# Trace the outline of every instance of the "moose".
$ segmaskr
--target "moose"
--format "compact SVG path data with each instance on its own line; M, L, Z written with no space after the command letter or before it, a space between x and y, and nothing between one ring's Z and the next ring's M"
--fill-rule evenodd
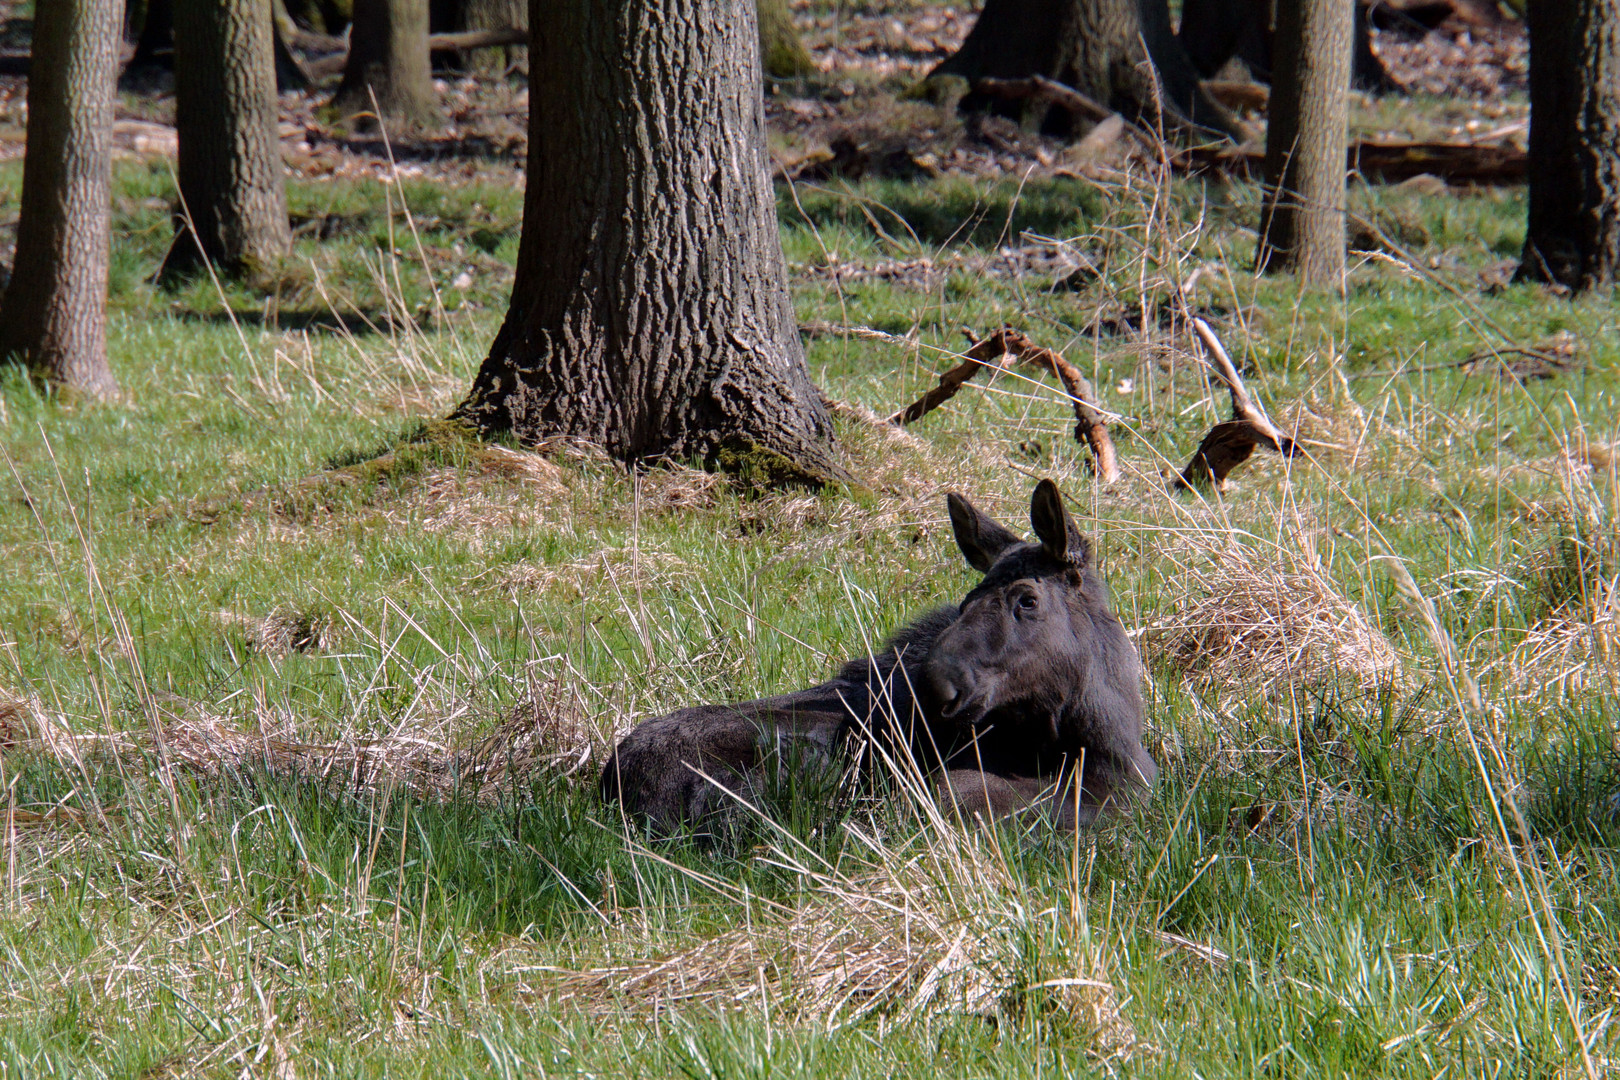
M1035 813L1064 831L1084 827L1110 808L1122 808L1152 785L1158 770L1141 742L1144 711L1139 657L1110 606L1108 591L1052 480L1041 480L1032 495L1031 522L1038 542L1026 542L954 492L946 497L954 538L967 562L985 576L958 605L939 608L899 631L876 654L848 661L832 679L809 689L737 704L695 706L642 722L622 740L605 765L599 785L604 800L662 835L689 828L710 836L788 760L821 762L870 781L880 761L904 765L930 777L940 804L969 820Z

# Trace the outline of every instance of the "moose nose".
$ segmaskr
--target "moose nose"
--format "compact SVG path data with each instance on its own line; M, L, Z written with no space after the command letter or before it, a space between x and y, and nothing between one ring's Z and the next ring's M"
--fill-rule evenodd
M975 680L971 671L959 665L947 663L930 664L929 676L941 706L941 714L948 719L960 714L974 696Z

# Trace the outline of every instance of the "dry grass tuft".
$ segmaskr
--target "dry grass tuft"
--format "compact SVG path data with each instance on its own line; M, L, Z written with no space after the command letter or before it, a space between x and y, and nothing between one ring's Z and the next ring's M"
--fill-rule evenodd
M372 735L349 733L332 742L311 742L299 736L290 718L260 714L257 730L242 721L191 702L172 701L161 704L162 722L153 729L134 730L113 736L77 733L62 719L52 717L36 706L17 705L14 711L0 712L0 748L37 748L63 764L82 769L87 759L154 752L170 766L211 778L261 771L297 780L335 783L362 793L407 790L422 798L472 797L491 800L541 774L572 776L603 755L605 734L592 724L580 700L559 680L536 687L485 736L474 740L455 737L448 731L455 716Z
M907 860L853 829L874 857L859 874L808 868L781 844L770 848L768 859L802 873L809 887L807 901L794 909L762 914L748 924L680 950L651 958L577 970L545 969L543 992L592 1012L761 1009L775 1021L813 1025L829 1030L873 1018L885 1025L935 1014L1022 1015L1034 1012L1077 1033L1099 1059L1126 1059L1149 1049L1124 1015L1104 959L1072 897L1055 907L1049 897L1026 897L985 834L964 834L936 819L930 827L929 851Z
M1259 696L1269 701L1285 701L1293 687L1350 681L1366 692L1391 684L1400 675L1400 659L1388 639L1359 606L1347 598L1317 559L1279 550L1271 558L1223 533L1193 532L1164 554L1177 566L1165 577L1171 588L1164 607L1171 612L1146 626L1141 639L1147 656L1173 667L1200 688L1234 704Z

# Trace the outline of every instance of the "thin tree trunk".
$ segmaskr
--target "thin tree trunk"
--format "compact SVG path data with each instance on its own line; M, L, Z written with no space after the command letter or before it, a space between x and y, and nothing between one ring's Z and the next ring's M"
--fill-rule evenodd
M989 0L961 48L931 71L930 76L959 76L971 84L980 78L1023 78L1038 75L1059 81L1147 126L1239 137L1243 131L1235 118L1201 89L1197 72L1173 33L1167 0ZM1059 134L1069 122L1069 113L1053 109L1041 122L1044 129ZM964 109L990 108L990 98L971 92L961 101Z
M582 437L623 460L694 459L768 479L824 480L845 475L830 456L831 421L807 372L789 296L767 163L754 0L543 0L531 6L531 99L548 105L531 111L525 217L508 315L458 415L486 433L509 432L530 443L553 436Z
M765 74L777 78L788 78L808 75L817 71L817 65L803 42L793 21L787 0L757 0L757 8L762 64Z
M176 62L176 106L181 222L163 271L166 276L194 267L202 256L233 274L257 277L285 256L290 246L283 163L277 127L271 8L265 0L176 0L176 15L188 32L178 36Z
M1263 206L1257 268L1264 272L1295 269L1303 285L1342 287L1345 269L1345 211L1349 89L1354 15L1347 0L1278 0L1275 46L1276 70L1269 104L1266 161L1267 192Z
M1526 241L1517 277L1526 280L1558 282L1578 291L1615 282L1620 275L1620 0L1537 0L1529 5L1527 20L1531 40L1529 162L1529 200Z
M373 110L372 96L385 121L402 129L434 125L438 106L432 85L428 46L429 0L355 0L349 36L349 52L342 80L331 102L332 108L345 116Z
M462 30L527 29L529 24L526 0L466 0ZM467 63L472 70L491 75L501 75L513 69L527 69L528 51L526 46L512 45L502 47L474 50L467 54Z
M106 358L105 316L109 248L112 109L120 39L121 5L111 0L51 0L36 7L31 75L29 80L27 138L15 261L0 307L0 354L21 358L51 382L99 397L118 391Z

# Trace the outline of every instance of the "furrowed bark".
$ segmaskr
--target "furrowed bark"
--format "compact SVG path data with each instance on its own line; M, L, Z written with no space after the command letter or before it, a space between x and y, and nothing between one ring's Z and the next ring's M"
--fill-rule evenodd
M1620 274L1620 0L1535 0L1526 15L1531 37L1529 164L1529 204L1525 245L1517 276L1522 280L1557 282L1578 291L1614 282Z
M1276 68L1268 112L1266 159L1267 192L1263 207L1256 267L1262 272L1295 269L1303 286L1343 288L1345 265L1345 156L1348 137L1348 100L1353 22L1350 0L1278 0L1276 37Z
M832 423L807 372L789 297L765 150L757 33L752 0L650 0L630 6L607 0L570 0L531 7L531 99L549 106L531 111L525 218L510 310L458 416L485 433L508 431L529 442L557 434L588 439L622 460L691 459L769 479L821 481L847 478L831 455Z
M35 61L29 82L27 139L15 257L11 277L0 305L0 355L21 359L51 383L96 396L110 396L118 391L106 358L105 316L109 247L112 110L120 39L120 6L107 0L52 0L36 8L33 46Z
M176 123L179 146L177 167L182 205L176 237L160 276L173 276L195 267L203 257L229 274L258 277L286 255L290 247L283 164L277 126L271 11L261 0L174 0L176 15L187 29L176 42Z
M403 128L431 127L436 121L437 107L429 63L429 0L354 0L348 55L342 80L331 102L332 109L347 116L377 109L386 123Z

